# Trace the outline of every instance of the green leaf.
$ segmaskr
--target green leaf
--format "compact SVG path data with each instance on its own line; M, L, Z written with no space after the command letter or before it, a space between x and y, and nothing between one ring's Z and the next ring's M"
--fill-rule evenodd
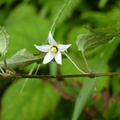
M50 22L43 18L37 17L32 16L29 20L21 22L19 22L19 24L12 25L6 26L6 27L8 31L11 36L12 39L10 45L9 52L10 50L9 54L6 55L9 57L10 57L18 51L24 48L28 48L26 49L33 53L34 52L35 54L38 50L34 47L34 43L35 44L39 45L45 43L48 35L48 32L50 28Z
M7 4L10 4L16 0L0 0L0 5L5 4L3 3Z
M6 60L7 62L8 69L9 68L13 69L18 68L23 68L35 62L42 62L40 61L44 58L45 54L46 53L42 53L39 55L35 56L25 49L23 49L19 51L10 58ZM4 65L3 61L0 61L0 67L4 67Z
M27 20L31 19L31 15L33 18L36 14L36 8L33 6L29 4L25 4L21 3L22 4L19 4L12 10L7 19L6 24L7 25L11 25L9 26L16 24L18 24L24 21L29 21Z
M113 76L111 81L111 86L112 86L112 94L117 94L117 93L120 93L120 84L119 84L120 76ZM115 70L117 72L120 72L120 67L118 66L118 69ZM117 68L117 66L116 67ZM119 51L118 51L119 52ZM117 65L118 65L118 64Z
M108 0L100 0L98 5L99 7L100 8L106 7L104 6L107 4Z
M83 26L91 32L96 34L107 35L108 36L113 33L114 36L120 34L120 22L116 24L115 25L104 28L96 29L92 29L92 28L88 26Z
M9 44L10 37L5 28L6 27L0 26L0 53L1 55L5 55L7 53Z
M101 72L106 64L113 54L113 53L118 45L119 45L120 41L119 43L119 36L118 39L116 37L116 41L110 43L103 46L96 55L94 59L93 64L91 67L92 71L95 72L93 71L97 72ZM93 89L93 87L95 83L94 79L86 78L83 85L84 86L82 90L80 91L78 96L77 99L74 110L72 118L72 120L78 120L79 115L81 114L84 107L85 106L88 99ZM102 57L101 55L102 52ZM112 51L109 51L110 50Z
M22 80L16 81L18 82L14 84L9 87L6 91L4 95L2 100L2 104L1 119L4 120L41 120L46 116L53 112L55 109L60 97L57 91L48 83L43 82L38 79L32 80L31 82L30 78L26 85L24 89L20 95L20 91L25 81L25 79L20 79Z
M93 33L86 33L78 35L77 38L76 43L78 47L78 50L83 52L84 51L92 50L93 49L101 45L106 43L107 42L111 40L115 37L120 34L120 23L118 23L118 24L107 28L97 29L93 29L89 27L85 27L88 29Z
M76 48L75 41L73 40L75 40L77 35L81 33L83 33L90 32L82 26L83 27L79 26L81 27L75 27L70 30L69 31L68 37L69 41L70 44L71 42L72 46L70 49L73 51L71 52L75 51L76 53Z

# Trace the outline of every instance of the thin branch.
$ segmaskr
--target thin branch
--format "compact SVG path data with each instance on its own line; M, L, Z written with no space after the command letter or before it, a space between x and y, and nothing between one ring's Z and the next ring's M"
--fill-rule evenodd
M89 66L85 56L83 52L82 51L82 56L86 65L87 68L90 73L92 73L92 72Z
M7 69L7 64L6 59L4 53L2 56L5 68Z
M22 74L10 75L6 76L2 77L4 76L0 77L0 81L1 80L12 78L39 78L43 79L54 78L66 78L81 77L87 77L92 78L97 77L112 76L120 75L120 72L112 72L108 73L91 73L81 74L67 75L26 75Z
M78 68L78 66L71 58L66 52L64 52L64 56L65 54L66 56L73 64L78 70L84 74L88 74L86 72L80 64ZM79 69L79 67L80 67L80 68Z
M20 95L21 94L29 78L27 76L26 79L20 91ZM33 72L37 63L33 63L35 64L33 65L31 70L29 71L28 75L31 75ZM17 78L18 78L18 77L17 76ZM20 78L21 78L21 77L20 76Z

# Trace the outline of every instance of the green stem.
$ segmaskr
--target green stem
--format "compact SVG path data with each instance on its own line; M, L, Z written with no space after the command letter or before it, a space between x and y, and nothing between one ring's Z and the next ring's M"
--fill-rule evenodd
M5 69L9 68L7 67L7 63L6 60L5 55L2 55L3 60Z
M35 70L35 75L36 75L41 65L40 63L37 67L36 72Z
M29 78L30 77L26 77L26 79L20 91L20 95L21 94ZM31 70L29 71L28 75L31 75L34 70L37 63L33 63L35 64L33 65ZM20 78L22 77L20 76L19 76Z
M85 72L78 67L75 63L70 57L71 56L67 55L64 51L64 55L66 55L66 56L73 64L78 70L84 74L86 74L86 72Z
M62 7L56 17L53 23L51 28L51 32L54 33L55 29L57 25L56 25L61 15L65 9L72 1L73 0L68 0Z
M85 57L83 52L82 51L82 56L86 65L87 68L90 73L92 73L92 71L89 67L88 63Z

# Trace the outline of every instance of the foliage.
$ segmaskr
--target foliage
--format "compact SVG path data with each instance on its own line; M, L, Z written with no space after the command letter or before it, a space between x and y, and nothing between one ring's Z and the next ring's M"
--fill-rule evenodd
M85 28L89 29L92 33L86 33L78 35L77 38L76 43L78 47L78 50L82 51L82 52L86 50L88 50L88 51L93 49L111 40L115 37L120 34L120 25L119 25L120 23L117 23L119 24L110 27L101 29L97 29L95 30L88 27Z
M111 0L98 0L100 1L93 0L92 2L88 0L50 0L38 0L34 1L30 0L23 0L19 1L13 0L1 0L0 3L0 51L1 56L0 61L1 76L5 71L8 76L7 70L13 70L17 73L21 74L42 75L53 75L60 74L58 75L71 74L81 74L67 58L63 59L63 65L59 66L52 62L47 65L43 65L36 67L36 63L41 64L45 54L35 49L34 44L40 45L41 44L46 44L48 33L51 29L55 39L61 43L68 44L72 44L67 54L69 54L74 62L80 70L82 64L85 71L89 71L86 63L83 58L81 52L85 54L88 63L91 70L96 73L99 72L108 72L112 71L116 72L120 72L119 51L120 35L120 20L119 12L120 0L113 1ZM45 79L26 79L16 78L13 80L9 78L9 79L0 80L0 95L1 105L0 103L1 120L34 120L62 120L78 120L76 119L86 120L90 119L113 120L120 119L119 110L120 112L120 76L115 76L113 77L105 77L97 78L97 82L91 78L66 78L60 79L56 78L55 80L51 79L43 80ZM96 85L97 91L93 91Z
M36 55L36 56L32 54L28 51L25 49L23 49L19 51L14 55L10 58L6 60L8 68L13 69L18 68L22 69L20 68L24 68L30 64L34 63L35 62L40 62L41 60L45 55L44 53L39 54L41 55ZM4 64L2 60L0 63L0 67L4 68Z
M56 107L57 103L59 99L59 95L56 90L52 88L52 87L49 83L45 83L39 80L31 81L28 82L27 85L24 90L21 94L19 94L22 84L23 86L24 81L22 78L20 82L19 80L16 84L13 84L9 89L8 87L8 91L5 95L3 99L3 106L4 110L3 110L1 119L6 120L11 120L15 118L18 120L23 119L23 120L26 119L32 120L33 119L41 119L45 117L47 113L52 113ZM8 102L13 101L13 97L16 96L14 100L15 101L10 103ZM11 112L8 111L12 111L12 116L11 113Z
M7 53L9 42L10 37L7 33L5 27L0 26L0 46L1 44L0 49L0 53L1 55L5 55Z

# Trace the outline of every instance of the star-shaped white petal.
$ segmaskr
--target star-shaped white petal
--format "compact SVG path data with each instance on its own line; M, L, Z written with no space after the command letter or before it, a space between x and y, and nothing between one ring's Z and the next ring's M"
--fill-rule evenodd
M47 64L48 63L54 58L55 58L55 60L58 64L62 64L62 57L61 52L63 52L68 49L71 45L71 44L64 45L62 44L57 44L57 43L54 39L51 33L52 32L49 32L48 39L48 41L49 45L41 45L43 46L34 45L37 49L43 52L47 52L47 53L44 58L43 63L43 64Z
M52 36L51 32L50 30L48 37L48 41L50 45L57 45L57 44L53 37Z

